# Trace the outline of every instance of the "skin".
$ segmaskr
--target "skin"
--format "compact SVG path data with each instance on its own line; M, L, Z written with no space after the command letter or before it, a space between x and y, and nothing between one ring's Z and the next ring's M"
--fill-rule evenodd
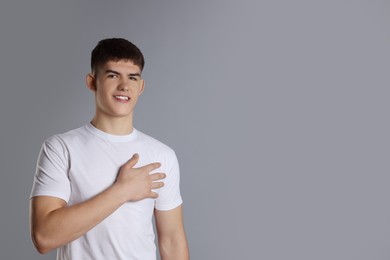
M48 196L38 196L31 199L30 204L30 217L31 235L35 246L40 253L46 253L70 242L83 235L106 218L122 205L130 201L137 201L147 198L157 198L158 194L152 191L163 186L164 173L150 173L161 166L158 162L152 163L139 168L134 168L139 158L138 154L134 154L121 168L114 184L96 196L79 204L68 206L64 200ZM145 83L141 76L140 68L131 61L109 61L94 72L86 75L86 85L95 95L96 106L95 115L91 122L95 127L105 132L116 135L124 135L133 132L133 114L138 98L143 92ZM161 258L165 260L185 260L189 259L188 245L183 225L182 206L168 211L154 211ZM127 96L130 100L124 101L117 96Z

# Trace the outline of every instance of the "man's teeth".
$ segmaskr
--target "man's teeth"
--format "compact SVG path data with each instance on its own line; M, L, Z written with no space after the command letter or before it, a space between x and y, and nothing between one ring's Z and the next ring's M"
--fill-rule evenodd
M116 96L114 97L122 100L129 100L129 97L123 96Z

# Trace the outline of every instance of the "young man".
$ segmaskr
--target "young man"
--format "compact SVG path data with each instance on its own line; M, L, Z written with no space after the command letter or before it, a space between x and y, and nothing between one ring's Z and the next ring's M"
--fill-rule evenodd
M141 51L133 44L127 40L114 38L100 41L92 52L91 59L92 72L86 76L86 86L95 93L96 111L91 122L80 128L51 137L44 142L38 159L36 173L31 195L30 209L31 234L35 246L40 253L45 253L57 248L57 259L100 260L127 259L156 260L156 249L152 221L153 213L155 217L161 258L165 260L189 259L188 247L182 219L182 201L179 188L179 168L175 153L169 147L133 128L133 112L138 98L144 90L144 80L140 77L145 62Z

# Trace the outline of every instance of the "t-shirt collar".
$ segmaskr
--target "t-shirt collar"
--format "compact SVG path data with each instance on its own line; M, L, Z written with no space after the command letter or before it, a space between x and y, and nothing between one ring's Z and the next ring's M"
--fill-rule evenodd
M89 131L96 136L97 136L105 140L107 140L113 142L126 142L133 141L137 136L138 132L134 127L133 130L130 134L124 135L115 135L107 133L97 128L90 123L89 122L86 126L87 130Z

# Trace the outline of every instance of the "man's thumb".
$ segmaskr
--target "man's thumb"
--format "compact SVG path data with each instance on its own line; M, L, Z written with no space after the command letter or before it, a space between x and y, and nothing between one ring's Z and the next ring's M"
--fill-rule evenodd
M128 167L133 168L136 164L138 162L139 156L136 152L127 163Z

